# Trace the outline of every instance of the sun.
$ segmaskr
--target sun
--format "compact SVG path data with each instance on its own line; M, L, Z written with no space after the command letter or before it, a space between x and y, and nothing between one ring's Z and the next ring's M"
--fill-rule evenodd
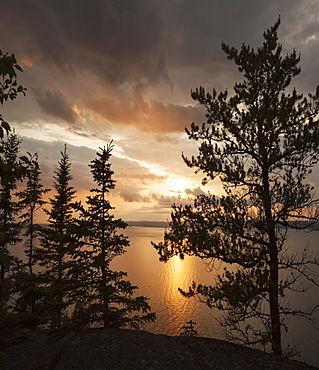
M187 197L186 189L190 189L192 186L191 182L187 179L181 177L173 176L175 177L170 177L165 180L167 189L170 195L180 196L183 197Z

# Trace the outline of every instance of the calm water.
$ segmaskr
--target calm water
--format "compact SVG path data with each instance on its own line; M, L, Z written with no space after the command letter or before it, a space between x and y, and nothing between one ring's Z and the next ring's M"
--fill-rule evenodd
M185 289L194 281L206 284L213 284L214 272L209 272L207 268L199 258L186 256L184 260L175 257L165 263L159 262L157 252L151 245L151 241L158 242L163 239L164 229L160 228L128 227L125 234L129 237L131 246L124 255L116 258L111 268L128 272L128 279L140 288L136 293L150 298L150 305L157 315L156 323L147 324L144 329L158 334L179 335L182 327L187 321L192 320L196 322L196 326L201 336L213 337L219 339L224 339L223 332L216 321L219 312L208 309L206 305L198 302L194 299L186 299L178 292L178 287ZM319 330L313 328L307 320L294 318L289 320L289 333L283 333L284 344L295 346L301 352L302 360L319 367ZM308 233L292 231L288 242L293 250L301 250L308 245L310 249L315 250L319 248L319 231ZM309 290L306 294L297 294L291 297L292 306L298 305L298 307L305 308L312 304L319 304L319 288ZM318 325L319 329L319 315L317 315Z
M216 320L219 314L217 310L211 310L205 305L193 299L184 298L178 291L179 286L186 291L193 281L208 285L213 284L215 271L210 271L199 258L186 256L184 260L174 257L165 263L159 261L157 251L151 246L151 241L158 242L163 240L164 229L148 227L129 227L124 231L129 238L131 246L124 255L117 257L112 263L112 269L128 272L128 280L139 288L135 294L147 296L153 312L157 313L157 319L155 323L146 324L144 329L157 334L180 335L181 327L191 320L196 321L196 328L201 336L211 337L224 340L224 334ZM307 320L294 317L288 321L289 332L283 334L284 347L288 344L295 346L302 356L300 360L319 367L319 312L316 316L318 329L313 328ZM319 250L319 231L308 233L291 231L288 243L293 251L303 250L307 246L314 251ZM290 297L291 306L304 309L314 304L319 304L319 288L314 288L303 294L296 294ZM21 258L23 256L22 247L14 249ZM215 265L217 269L222 267Z

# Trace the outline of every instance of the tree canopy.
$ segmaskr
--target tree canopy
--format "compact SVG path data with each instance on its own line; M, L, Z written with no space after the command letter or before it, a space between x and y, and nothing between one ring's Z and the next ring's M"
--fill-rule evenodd
M222 42L222 48L229 59L234 61L243 77L241 82L235 83L233 97L226 91L218 93L214 88L210 94L202 87L192 90L192 98L205 107L207 121L201 125L194 123L186 130L189 138L199 142L198 155L190 158L182 157L188 166L204 173L203 185L219 177L226 193L222 196L208 194L198 196L194 204L185 207L174 205L172 211L171 229L164 233L164 242L155 245L163 261L175 255L194 255L206 260L218 260L238 266L218 275L214 286L204 286L194 283L184 295L190 297L195 295L211 307L219 308L226 312L223 324L231 328L230 336L239 333L246 343L270 342L274 353L282 355L281 330L285 315L294 314L307 315L311 313L284 307L283 300L286 289L298 289L297 280L302 277L309 282L317 284L308 267L319 264L318 256L310 256L306 250L300 257L288 253L286 246L288 228L307 228L319 220L318 202L314 197L314 188L304 180L318 161L319 131L318 119L319 107L319 88L307 97L290 87L291 80L300 73L299 58L295 51L283 56L277 33L281 19L265 32L263 45L255 49L245 44L238 50ZM252 318L258 318L264 326L264 331L258 331L246 322ZM283 273L287 269L292 270L290 275Z

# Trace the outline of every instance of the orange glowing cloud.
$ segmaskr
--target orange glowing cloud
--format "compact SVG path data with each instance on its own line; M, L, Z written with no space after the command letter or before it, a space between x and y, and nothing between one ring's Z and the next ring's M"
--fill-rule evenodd
M30 57L29 57L25 55L21 57L20 57L18 61L21 67L32 67L33 63L33 62Z
M185 127L194 121L199 122L204 119L203 111L200 107L189 105L185 106L168 103L163 103L155 100L147 101L140 97L133 98L132 101L123 100L119 101L112 98L105 97L103 98L85 97L83 102L84 106L94 114L106 120L111 123L129 126L132 125L145 132L171 133L174 132L183 132Z

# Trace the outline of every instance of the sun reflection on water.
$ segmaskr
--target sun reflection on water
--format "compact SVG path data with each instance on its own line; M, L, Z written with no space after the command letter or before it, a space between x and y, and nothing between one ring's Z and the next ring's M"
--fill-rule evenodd
M187 290L192 281L191 277L193 273L189 258L181 259L179 257L175 256L168 261L166 270L162 277L162 282L165 287L164 290L163 300L166 304L167 308L167 320L168 330L176 333L181 331L181 327L186 324L187 321L191 320L196 321L195 318L198 314L198 308L193 302L182 296L178 288L181 288Z

